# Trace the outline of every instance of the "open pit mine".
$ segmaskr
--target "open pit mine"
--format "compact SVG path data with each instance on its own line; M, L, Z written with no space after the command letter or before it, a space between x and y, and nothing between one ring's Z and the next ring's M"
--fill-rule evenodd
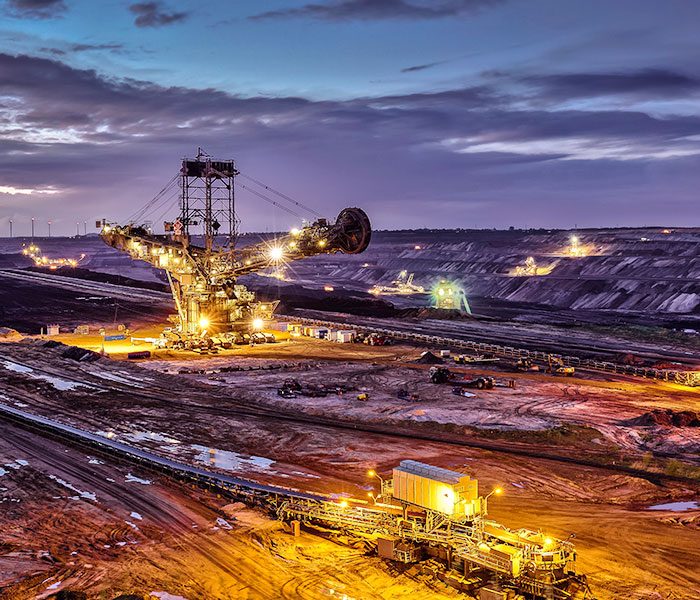
M563 231L432 230L373 232L364 208L349 207L330 219L241 171L234 162L200 153L183 161L165 188L125 223L101 218L96 235L0 241L0 599L44 598L169 599L230 598L562 600L700 598L700 576L697 570L700 511L700 230L655 228ZM289 233L240 234L236 206L243 191L300 219ZM173 195L176 205L163 224L152 221Z

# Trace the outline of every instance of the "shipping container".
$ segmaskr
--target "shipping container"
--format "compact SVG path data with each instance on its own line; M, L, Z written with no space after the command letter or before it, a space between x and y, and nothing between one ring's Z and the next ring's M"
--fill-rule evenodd
M472 517L481 514L481 501L478 495L478 482L468 475L440 468L410 460L403 460L399 466L393 469L393 496L398 500L448 515L452 517Z
M356 332L351 330L339 330L334 333L336 334L335 338L337 342L344 343L350 343L354 342L356 336Z

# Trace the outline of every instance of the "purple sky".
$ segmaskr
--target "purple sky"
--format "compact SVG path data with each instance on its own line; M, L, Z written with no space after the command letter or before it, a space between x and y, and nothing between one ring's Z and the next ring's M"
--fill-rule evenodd
M700 143L700 3L683 0L592 0L584 3L558 0L306 0L139 2L124 0L0 0L0 235L7 235L10 218L16 235L27 234L32 215L41 234L51 218L53 234L74 234L76 221L124 220L152 198L177 170L181 156L194 154L198 145L217 157L236 159L240 169L331 217L346 205L365 207L376 228L445 227L552 227L638 225L699 226ZM238 199L243 230L283 229L296 224L292 217L240 191Z

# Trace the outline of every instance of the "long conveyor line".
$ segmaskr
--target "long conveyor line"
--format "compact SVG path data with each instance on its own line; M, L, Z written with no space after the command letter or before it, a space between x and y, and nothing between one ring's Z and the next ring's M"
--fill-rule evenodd
M229 476L167 458L116 440L0 403L0 416L25 428L129 462L188 483L219 492L253 505L261 506L283 520L294 520L348 532L370 538L383 537L400 539L409 545L394 552L393 560L412 562L420 557L420 549L438 546L448 549L448 555L461 564L465 573L480 570L485 573L484 583L496 577L512 589L527 593L530 597L551 600L592 599L585 577L575 573L575 550L569 541L554 542L550 540L542 542L540 533L527 530L510 530L495 522L479 518L466 522L452 521L443 515L428 511L422 516L407 513L408 507L388 506L349 505L331 497Z

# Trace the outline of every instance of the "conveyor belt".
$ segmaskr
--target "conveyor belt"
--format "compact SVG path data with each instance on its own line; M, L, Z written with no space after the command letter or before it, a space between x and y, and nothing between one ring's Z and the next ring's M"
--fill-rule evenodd
M251 480L233 477L173 460L145 450L78 428L49 419L45 417L25 412L0 403L0 416L4 417L27 427L40 430L67 441L91 447L103 452L182 479L190 480L207 487L214 487L235 495L259 496L259 501L274 496L287 499L327 502L332 501L331 497L307 493L284 487L267 485Z

